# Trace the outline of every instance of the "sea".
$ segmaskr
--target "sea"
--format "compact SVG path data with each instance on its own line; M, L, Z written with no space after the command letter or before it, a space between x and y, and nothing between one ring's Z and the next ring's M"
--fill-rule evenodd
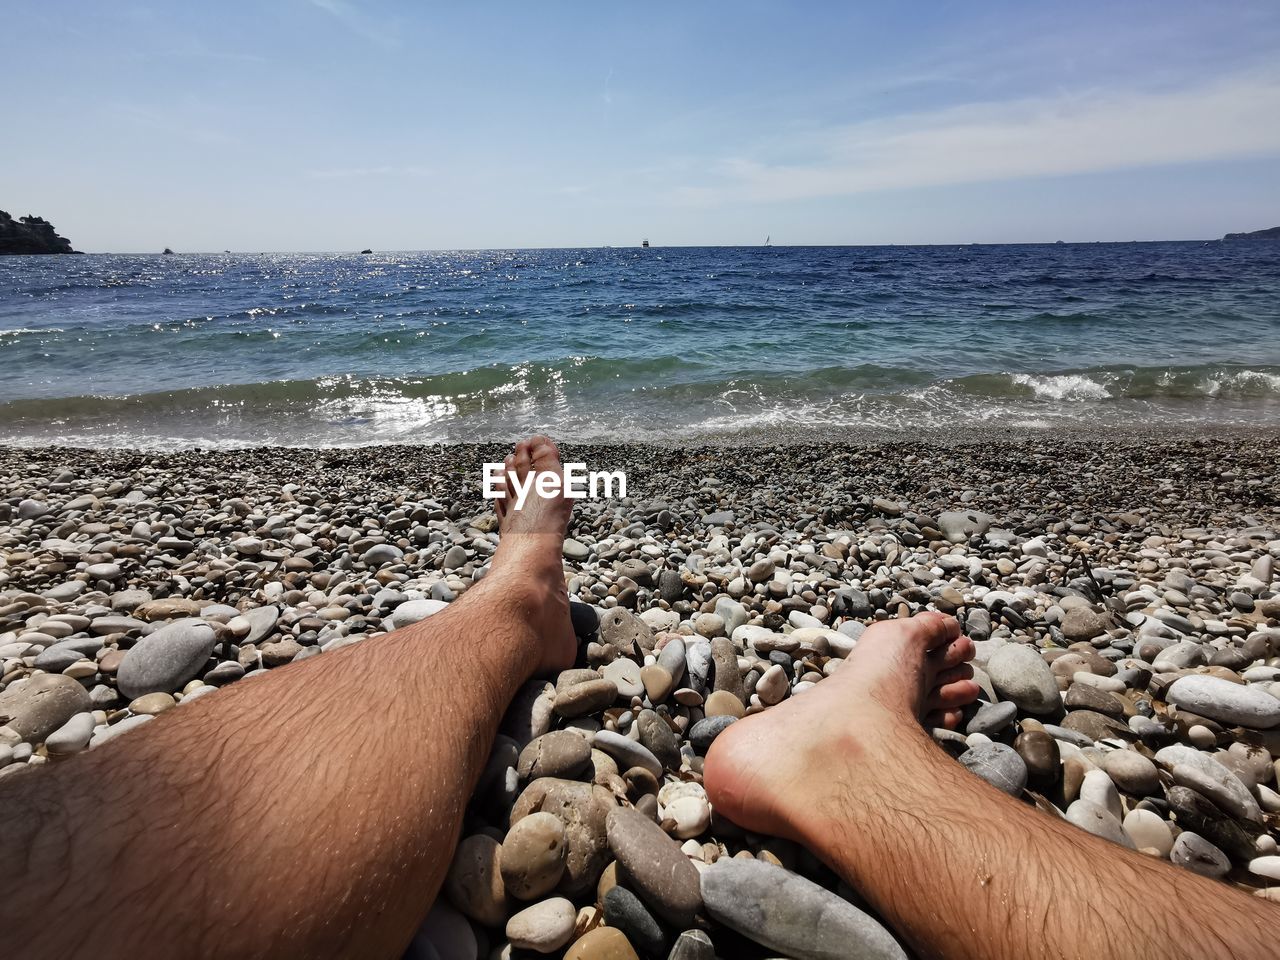
M165 449L259 445L323 446L505 440L540 429L567 441L829 438L866 429L912 432L976 427L1121 429L1144 426L1221 429L1280 424L1280 241L1021 245L532 249L382 253L99 255L0 258L0 443Z

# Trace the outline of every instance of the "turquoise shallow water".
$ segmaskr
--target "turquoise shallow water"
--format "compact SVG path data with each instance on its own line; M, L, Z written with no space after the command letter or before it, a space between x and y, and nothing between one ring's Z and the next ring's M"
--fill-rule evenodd
M708 437L767 431L783 436L850 427L1231 425L1280 422L1280 242L959 246L955 247L712 248L477 251L355 255L232 255L13 257L0 259L0 441L149 446L411 442L509 437L538 428L570 439Z

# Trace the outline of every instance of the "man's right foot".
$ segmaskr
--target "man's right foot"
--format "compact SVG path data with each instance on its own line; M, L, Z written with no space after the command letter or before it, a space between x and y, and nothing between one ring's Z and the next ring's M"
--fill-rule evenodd
M798 825L823 789L875 790L874 763L890 761L897 737L922 735L921 723L955 729L964 707L974 701L979 691L970 664L975 649L954 618L929 611L908 619L880 622L869 627L840 669L808 691L767 710L732 724L716 739L705 760L704 784L713 807L733 822L753 832L798 839ZM869 765L863 783L829 782L831 757L846 755L855 771L864 762Z

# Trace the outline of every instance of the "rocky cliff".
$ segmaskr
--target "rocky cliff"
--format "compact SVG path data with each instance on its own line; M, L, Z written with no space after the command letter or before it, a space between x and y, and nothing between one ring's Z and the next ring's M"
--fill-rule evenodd
M1280 226L1249 232L1229 233L1224 236L1224 240L1280 240Z
M11 254L40 254L75 253L69 241L57 234L52 224L40 217L28 216L15 220L7 212L0 210L0 255Z

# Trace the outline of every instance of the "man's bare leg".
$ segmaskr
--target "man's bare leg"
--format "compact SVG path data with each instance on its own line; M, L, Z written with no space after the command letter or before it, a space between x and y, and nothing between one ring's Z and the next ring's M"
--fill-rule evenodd
M1039 812L994 789L946 756L917 720L954 727L960 706L973 699L977 689L953 663L973 655L954 618L931 613L870 627L843 668L805 694L730 727L714 743L705 764L705 786L716 809L749 830L790 838L807 846L855 888L925 958L1164 958L1168 956L1258 958L1275 956L1280 910L1271 904L1162 861L1116 846ZM1137 891L1145 891L1150 901L1137 908Z
M571 502L532 495L521 511L503 510L501 543L488 576L453 605L420 624L254 678L174 711L102 748L40 772L0 780L0 911L7 957L399 957L441 886L467 803L503 713L518 688L531 674L570 666L575 650L560 557ZM559 469L558 452L548 439L523 441L508 462L520 472Z

